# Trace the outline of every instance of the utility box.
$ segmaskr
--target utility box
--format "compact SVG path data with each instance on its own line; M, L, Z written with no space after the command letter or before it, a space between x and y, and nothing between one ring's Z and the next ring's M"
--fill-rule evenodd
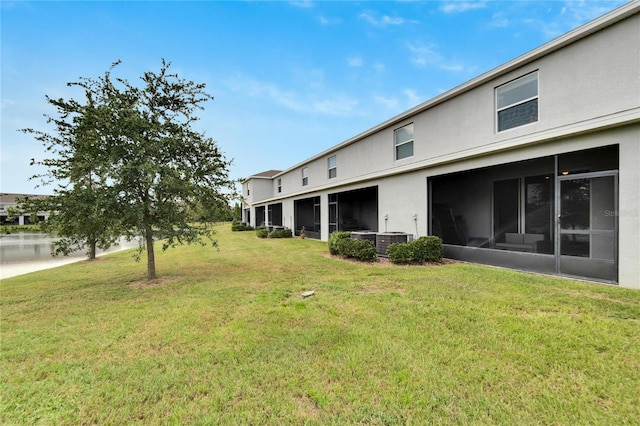
M395 243L406 243L410 241L410 234L403 232L377 232L376 235L376 244L377 254L380 256L385 256L388 254L386 252L389 245Z

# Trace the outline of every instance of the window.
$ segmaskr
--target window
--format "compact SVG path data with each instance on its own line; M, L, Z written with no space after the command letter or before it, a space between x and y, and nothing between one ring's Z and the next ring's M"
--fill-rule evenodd
M247 196L251 195L250 194L250 188L248 184L247 186Z
M282 185L281 178L278 178L277 181L277 192L280 193L282 192Z
M337 163L336 156L333 156L328 158L328 178L331 179L336 177L337 175Z
M497 127L498 131L502 131L538 121L538 73L534 72L497 88L496 90L497 120Z
M305 167L303 168L302 169L302 185L304 186L308 185L308 169L309 168Z
M413 123L412 123L405 126L395 130L394 134L395 142L395 155L397 160L413 156L413 146L414 134Z

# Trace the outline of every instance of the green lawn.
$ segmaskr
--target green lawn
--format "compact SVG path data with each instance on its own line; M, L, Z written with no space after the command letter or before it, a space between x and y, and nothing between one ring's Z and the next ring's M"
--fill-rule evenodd
M640 420L640 292L461 263L438 266L397 266L360 264L329 258L326 244L308 239L260 240L251 232L232 233L228 224L219 228L220 251L193 245L157 254L158 284L145 283L146 263L135 263L127 252L1 281L0 423L5 424L343 424L631 424ZM303 300L301 293L314 289L315 295Z

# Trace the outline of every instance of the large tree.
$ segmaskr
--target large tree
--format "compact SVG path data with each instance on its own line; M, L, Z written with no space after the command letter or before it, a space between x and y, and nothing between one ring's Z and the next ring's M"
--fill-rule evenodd
M41 225L44 230L58 238L54 242L54 255L62 254L66 255L76 251L85 250L90 260L95 259L97 248L106 249L115 244L120 234L117 222L107 214L113 207L113 191L106 181L109 169L109 159L104 143L107 137L103 132L105 126L100 124L108 120L110 116L103 96L85 87L84 102L46 97L48 103L55 108L56 115L45 115L48 122L53 125L54 131L50 133L28 128L21 131L33 134L37 140L41 141L51 157L40 160L32 159L32 165L44 166L45 172L32 177L45 184L56 183L53 196L30 199L29 197L19 200L24 210L34 213L40 211L51 211L50 219ZM69 86L85 86L85 83L68 83Z
M213 98L205 90L205 85L185 80L169 72L170 64L163 60L159 73L147 72L141 77L141 84L136 85L123 78L113 78L112 73L118 62L99 79L85 78L75 84L85 89L85 98L93 100L90 117L75 123L76 127L90 123L82 133L97 144L96 151L82 150L99 170L91 176L99 176L97 193L107 203L98 207L110 229L129 237L138 237L146 250L148 277L151 281L156 278L154 240L162 240L163 249L182 243L202 242L205 236L215 245L212 226L214 209L201 209L200 206L215 206L222 202L227 204L232 197L235 185L228 175L228 162L213 139L193 127L198 118L195 113L203 108L202 104ZM202 211L201 223L190 222L194 210ZM75 163L65 163L73 168Z

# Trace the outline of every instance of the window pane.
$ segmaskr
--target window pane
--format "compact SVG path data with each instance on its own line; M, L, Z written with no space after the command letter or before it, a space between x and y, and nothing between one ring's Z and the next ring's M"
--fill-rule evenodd
M409 124L409 125L403 127L395 131L395 141L396 145L413 140L413 124Z
M495 242L505 242L505 233L518 233L519 213L518 207L519 205L519 184L518 179L510 179L508 180L498 181L494 182L493 187L494 209L493 207L494 221L494 234Z
M553 181L550 176L525 177L525 195L526 199L525 208L525 233L532 234L541 234L545 236L545 240L550 240L553 220L553 216L552 203L554 190Z
M537 73L534 73L498 88L497 90L498 110L507 106L538 96Z
M498 131L500 131L516 127L530 123L537 122L538 120L538 98L530 101L498 112Z
M574 179L561 182L561 229L587 230L590 229L590 208L591 200L590 179Z
M328 167L331 168L335 168L336 166L336 158L337 157L333 156L328 159Z
M335 168L333 168L329 170L329 179L334 178L337 176L337 169Z
M396 159L401 159L413 156L413 142L409 142L402 145L397 146L396 149Z
M563 234L561 237L561 245L560 250L562 255L582 257L590 257L590 236L582 234Z

